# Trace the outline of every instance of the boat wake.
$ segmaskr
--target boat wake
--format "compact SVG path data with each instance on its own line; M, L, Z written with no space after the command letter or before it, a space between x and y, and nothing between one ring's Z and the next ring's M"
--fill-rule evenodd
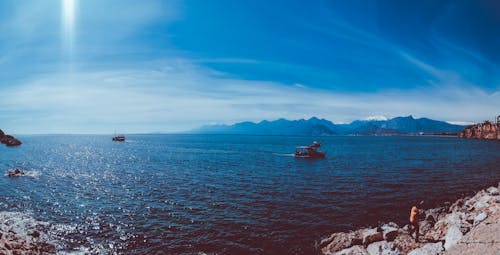
M290 157L294 157L294 154L292 153L275 153L273 154L277 156Z

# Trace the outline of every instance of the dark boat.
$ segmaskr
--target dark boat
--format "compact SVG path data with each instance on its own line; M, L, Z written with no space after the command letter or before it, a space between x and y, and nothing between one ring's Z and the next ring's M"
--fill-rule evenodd
M318 150L319 147L321 147L321 144L315 141L311 145L307 146L300 146L296 147L295 153L295 157L298 158L313 158L311 159L320 158L325 158L325 152L319 151Z
M24 170L16 169L14 170L8 171L8 177L18 177L26 175L26 172Z
M117 136L116 136L112 138L112 141L116 141L121 142L125 141L125 136L123 135L119 135Z

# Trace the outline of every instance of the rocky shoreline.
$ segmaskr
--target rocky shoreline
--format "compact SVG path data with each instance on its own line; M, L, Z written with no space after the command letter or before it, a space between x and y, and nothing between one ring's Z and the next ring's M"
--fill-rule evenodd
M10 255L11 254L39 254L41 255L56 254L56 250L54 245L49 243L38 240L40 236L40 232L36 231L31 232L28 237L22 237L12 230L4 231L0 229L0 254Z
M500 122L498 122L498 119L500 119L500 116L497 117L497 122L496 124L489 121L485 121L484 123L481 123L473 125L466 127L463 131L459 133L459 137L462 138L477 139L496 140L500 140Z
M365 228L354 231L334 233L320 242L321 253L327 255L432 255L447 255L470 254L496 255L500 254L500 182L497 187L492 187L478 192L473 196L460 199L449 206L428 209L421 213L419 243L408 232L408 225L400 226L392 222L373 228Z

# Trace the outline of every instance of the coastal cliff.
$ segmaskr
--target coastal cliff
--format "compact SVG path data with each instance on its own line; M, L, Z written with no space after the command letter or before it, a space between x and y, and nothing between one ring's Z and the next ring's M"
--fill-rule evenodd
M476 254L491 255L500 253L500 231L500 206L499 183L498 187L493 187L480 191L473 196L458 200L450 206L430 209L426 210L421 217L420 225L420 242L416 242L413 237L409 234L408 225L401 227L392 222L375 228L367 228L349 232L334 233L321 241L320 248L323 255L350 255L358 254L371 255L375 254L396 255L433 255L438 254L443 255Z
M500 140L500 123L492 123L488 121L485 121L485 122L469 126L459 133L459 137L464 138L482 139L495 140Z
M18 146L22 144L22 142L11 135L6 135L0 128L0 141L1 143L6 145L7 146Z

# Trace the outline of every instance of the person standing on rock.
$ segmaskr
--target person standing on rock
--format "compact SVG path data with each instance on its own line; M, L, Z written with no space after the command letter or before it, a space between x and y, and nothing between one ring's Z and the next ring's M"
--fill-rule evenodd
M411 209L410 213L409 222L409 229L410 237L415 231L415 241L418 242L419 242L418 238L419 234L419 221L418 217L419 215L418 208L415 206L414 205Z

